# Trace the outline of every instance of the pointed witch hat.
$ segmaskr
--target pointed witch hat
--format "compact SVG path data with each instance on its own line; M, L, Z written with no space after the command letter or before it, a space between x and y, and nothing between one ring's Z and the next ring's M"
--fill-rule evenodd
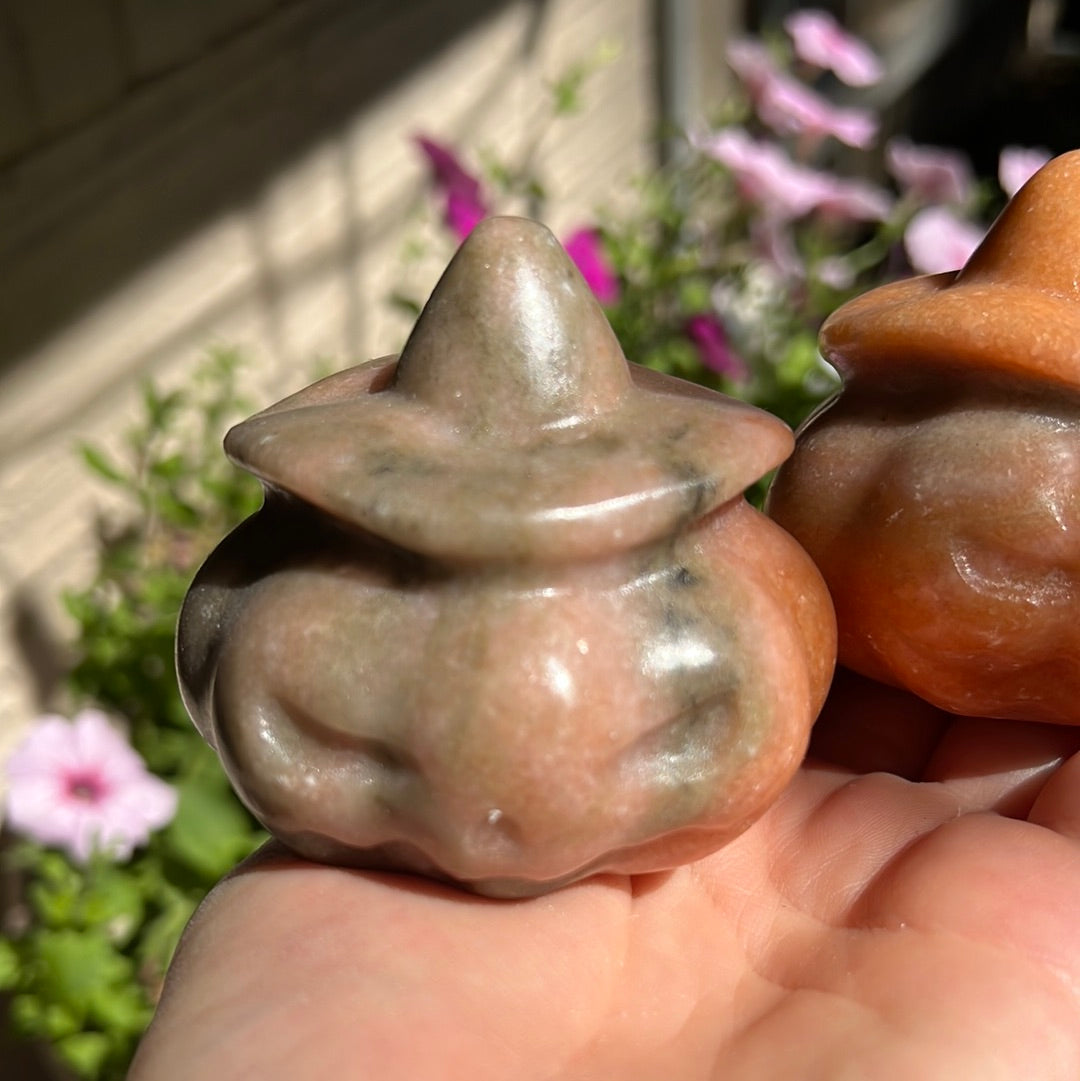
M225 437L228 456L268 484L406 550L451 560L562 560L607 554L666 536L729 500L789 455L793 441L786 425L766 413L686 382L628 365L602 310L566 253L545 226L525 219L492 217L480 223L462 245L430 297L400 357L375 361L330 377L239 424Z
M1056 157L1035 174L1008 204L965 266L959 271L910 279L877 288L842 306L822 325L821 352L847 379L868 372L880 379L928 364L954 370L972 369L1026 377L1075 388L1080 387L1080 150Z

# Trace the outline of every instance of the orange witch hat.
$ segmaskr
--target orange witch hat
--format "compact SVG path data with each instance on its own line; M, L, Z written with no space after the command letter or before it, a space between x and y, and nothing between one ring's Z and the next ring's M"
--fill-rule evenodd
M1074 388L1080 386L1080 151L1073 151L1049 161L1010 201L966 265L960 271L914 278L877 288L839 308L821 327L821 352L849 380L869 371L878 379L929 364L959 370L967 368L1033 378Z

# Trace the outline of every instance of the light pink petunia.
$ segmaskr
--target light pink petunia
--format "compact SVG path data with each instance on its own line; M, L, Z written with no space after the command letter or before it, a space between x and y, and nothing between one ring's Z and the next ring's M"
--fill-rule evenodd
M1003 190L1010 198L1040 169L1050 160L1052 153L1044 148L1031 148L1016 146L1007 146L1000 151L998 169L999 182Z
M740 37L731 41L727 49L727 56L729 64L746 88L752 98L756 98L776 75L778 70L767 48L760 42L750 38Z
M829 173L814 172L818 189L817 209L823 216L845 221L882 221L889 216L893 208L893 198L883 189L859 179L839 177Z
M688 338L695 346L703 366L735 382L745 382L749 377L749 370L745 362L730 346L723 325L716 316L709 314L696 314L688 319L685 325L685 332Z
M932 274L958 270L964 265L982 240L985 230L946 207L932 206L918 211L909 222L904 235L904 248L911 266L919 273Z
M894 137L886 145L886 166L905 192L926 203L945 203L962 204L968 200L973 191L974 179L969 160L962 152L947 148L915 144L903 137Z
M605 253L599 230L592 228L581 228L572 233L564 242L564 248L601 304L610 305L617 302L621 293L619 280Z
M892 198L882 189L861 180L844 178L795 163L777 144L755 140L741 127L728 127L714 133L690 135L690 143L702 153L725 166L731 171L744 198L759 205L767 215L786 220L796 219L817 210L830 217L862 221L884 220L892 210Z
M102 712L84 709L71 722L57 715L42 716L31 728L7 761L6 819L10 828L40 843L65 849L74 861L84 864L97 849L117 860L127 860L135 848L145 843L151 832L166 825L175 814L178 796L172 787L146 770L145 763Z
M728 60L746 88L761 121L781 135L807 137L815 140L830 136L848 145L859 148L868 148L877 136L878 121L870 109L836 107L826 99L775 66L766 49L757 42L746 39L737 39L728 47Z
M444 222L459 241L465 239L476 224L491 212L480 181L464 167L452 149L425 136L415 136L414 141L428 161L432 174L433 183L444 199Z
M816 205L818 191L816 185L806 183L805 173L777 144L756 140L740 127L728 127L712 133L691 133L690 143L703 154L730 170L742 196L780 218L793 219L809 213Z
M804 9L792 13L785 18L783 26L790 35L797 57L814 67L831 71L841 80L851 86L868 86L877 83L883 75L882 63L872 49L862 40L843 29L828 12L818 9Z

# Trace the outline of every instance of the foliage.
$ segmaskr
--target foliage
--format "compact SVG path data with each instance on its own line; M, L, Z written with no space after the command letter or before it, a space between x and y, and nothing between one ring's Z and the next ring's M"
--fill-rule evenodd
M20 1035L47 1041L76 1076L97 1079L120 1078L152 1013L169 960L187 920L210 887L265 837L232 793L214 755L189 722L178 694L172 662L176 615L195 567L225 532L259 506L259 485L226 462L219 445L226 424L251 410L237 392L237 356L218 351L197 371L188 388L163 393L149 383L142 388L143 420L128 433L122 455L112 456L93 446L81 448L88 468L123 494L130 509L119 522L101 522L98 573L91 585L64 598L78 629L78 661L69 678L73 704L94 703L128 722L131 743L153 772L175 787L180 798L175 816L129 863L114 863L100 853L83 867L63 854L26 841L15 842L6 852L7 871L20 881L22 902L7 919L12 925L0 943L0 988L11 993L11 1021Z

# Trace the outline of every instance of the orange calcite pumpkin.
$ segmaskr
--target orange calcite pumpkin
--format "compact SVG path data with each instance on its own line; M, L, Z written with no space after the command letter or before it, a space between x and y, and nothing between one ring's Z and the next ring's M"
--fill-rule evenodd
M598 304L550 232L531 221L490 218L466 240L430 299L402 354L334 375L237 426L225 440L229 455L265 481L266 505L214 551L192 585L179 622L178 667L187 707L251 810L295 851L317 860L424 873L497 897L535 894L596 871L653 872L697 858L739 834L767 808L798 766L831 677L836 629L827 592L813 563L785 532L746 503L741 492L790 453L792 433L772 416L691 385L628 365Z
M766 508L810 553L824 574L835 603L839 629L839 662L867 676L908 689L940 708L961 714L1080 724L1080 153L1074 151L1049 163L1016 195L962 271L903 281L874 290L839 309L822 327L821 350L845 378L842 392L799 431L795 453L779 472Z

